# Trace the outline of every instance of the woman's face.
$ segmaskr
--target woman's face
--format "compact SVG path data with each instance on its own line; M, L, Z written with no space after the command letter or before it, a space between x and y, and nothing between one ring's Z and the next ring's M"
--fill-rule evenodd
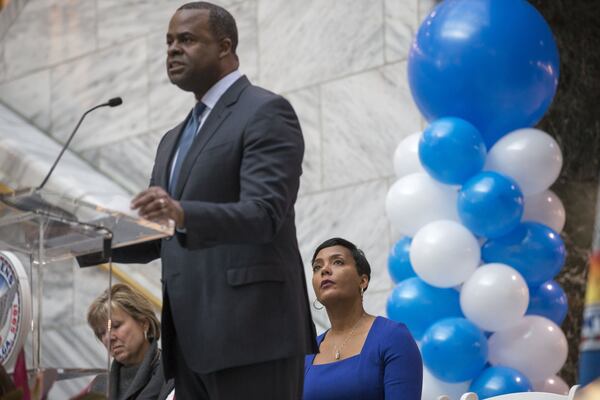
M343 246L337 245L330 247L324 248L319 251L313 263L313 276L312 280L313 288L318 299L322 304L326 305L332 301L343 300L341 299L356 300L360 295L360 287L366 288L368 283L368 279L366 275L360 276L357 270L355 261L349 249Z
M146 351L149 347L149 343L145 338L144 333L148 327L148 323L141 323L137 321L120 308L116 307L112 310L112 326L110 340L106 332L100 337L103 343L110 352L112 357L120 363L124 365L135 365L142 362Z

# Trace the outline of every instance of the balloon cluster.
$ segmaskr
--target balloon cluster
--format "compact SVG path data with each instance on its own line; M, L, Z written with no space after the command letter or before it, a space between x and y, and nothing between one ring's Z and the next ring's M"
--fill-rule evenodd
M557 178L562 166L562 154L556 141L546 133L531 127L541 118L553 99L558 81L558 52L549 27L535 9L524 0L445 0L432 11L419 28L409 56L408 78L415 102L429 123L424 131L408 136L398 145L394 157L394 167L398 180L391 186L386 199L386 210L392 225L402 236L390 251L389 272L396 285L388 299L387 310L389 318L405 323L419 342L425 366L424 395L429 398L472 390L482 398L514 392L555 388L562 391L566 385L556 375L567 358L567 341L559 326L567 314L566 294L553 279L564 265L566 251L560 234L565 222L565 210L560 200L549 188Z

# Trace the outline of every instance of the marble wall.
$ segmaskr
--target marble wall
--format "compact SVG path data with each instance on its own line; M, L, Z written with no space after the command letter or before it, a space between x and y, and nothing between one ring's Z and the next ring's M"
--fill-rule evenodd
M299 113L306 143L304 170L297 207L298 234L303 260L308 261L315 246L328 237L343 236L363 247L373 266L372 284L365 297L366 309L375 314L385 314L385 303L392 285L387 273L387 252L395 240L384 212L385 193L393 181L392 154L397 143L424 125L413 103L406 83L406 58L412 35L435 0L239 0L219 1L230 10L237 20L240 36L239 53L242 71L255 83L285 95ZM77 155L132 195L146 186L158 140L167 129L179 122L193 105L193 97L169 84L164 68L165 50L164 36L168 20L181 1L159 0L18 0L12 10L13 18L0 28L0 101L60 144L65 140L83 110L119 95L125 103L116 109L102 109L87 117L71 147ZM74 323L76 332L86 332L83 317L85 306L106 284L103 273L73 269L70 264L56 268L55 280L48 274L50 307L46 307L47 349L61 349L61 343L71 340L75 331L63 328ZM77 347L92 346L95 356L68 360L101 367L98 346L85 341ZM319 331L329 326L325 313L314 311ZM142 277L144 268L124 267L128 273ZM71 384L52 395L74 392L78 384ZM153 268L145 279L159 280ZM46 359L52 361L61 356L48 351ZM64 308L72 299L75 309ZM305 271L310 279L308 262Z
M237 20L240 36L239 52L242 71L254 82L286 96L298 111L306 141L306 153L300 194L297 206L297 222L302 255L307 261L317 243L331 236L347 237L364 249L373 266L372 285L366 297L369 311L382 315L391 284L386 271L387 252L394 239L384 212L385 193L393 181L392 152L401 139L422 127L423 122L412 101L406 79L406 59L411 39L420 21L435 2L431 0L333 0L326 2L314 0L230 0L218 2L230 10ZM181 1L108 0L28 0L0 43L0 100L57 141L63 142L82 111L111 97L121 96L125 102L120 108L99 110L87 118L71 148L93 166L133 194L146 186L157 143L164 131L182 119L193 104L193 98L168 83L164 66L165 53L164 34L170 17ZM317 315L321 329L327 325L325 315Z
M411 37L436 0L220 0L236 17L240 34L239 52L242 71L254 82L287 96L300 116L306 143L304 171L297 207L297 225L302 256L307 262L315 246L325 238L343 235L364 249L373 267L373 280L365 298L367 310L382 315L391 286L386 269L387 251L395 239L384 212L385 193L393 182L392 155L397 142L425 125L411 99L406 80L406 60ZM14 0L0 15L0 101L59 143L65 139L82 111L113 96L123 96L123 107L100 110L88 117L71 147L92 167L106 176L130 194L146 187L157 143L164 131L180 121L193 105L193 98L169 84L164 67L165 50L164 35L169 18L182 1L166 0ZM561 54L561 79L556 100L539 127L557 137L565 156L565 168L554 190L563 198L568 214L564 237L570 251L567 266L559 279L568 292L572 309L564 325L571 345L569 361L562 375L574 384L581 310L599 168L600 124L593 110L593 97L599 89L597 41L600 35L596 20L600 13L598 6L587 0L530 1L543 13L556 35ZM80 288L71 294L79 305L90 301L91 291ZM81 273L95 286L103 286L102 274ZM81 307L75 310L57 309L52 315L60 322L59 315L83 313ZM320 330L328 325L324 312L314 312ZM143 269L131 268L130 274L143 274ZM155 271L149 279L157 279Z

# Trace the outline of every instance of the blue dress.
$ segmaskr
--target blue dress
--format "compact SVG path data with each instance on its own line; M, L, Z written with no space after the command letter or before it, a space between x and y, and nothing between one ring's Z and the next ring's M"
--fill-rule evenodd
M336 362L318 365L313 365L315 354L306 356L305 363L304 400L377 400L381 399L406 400L420 400L422 385L422 360L417 346L405 325L382 317L376 317L359 354ZM317 338L318 345L322 342L327 332Z

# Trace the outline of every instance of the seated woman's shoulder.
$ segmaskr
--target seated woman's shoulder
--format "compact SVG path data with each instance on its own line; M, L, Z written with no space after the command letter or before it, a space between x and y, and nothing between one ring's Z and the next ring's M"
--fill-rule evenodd
M419 349L416 342L411 334L405 324L388 319L384 317L378 317L378 322L380 326L379 333L379 350L384 354L393 358L399 357L403 360L414 365L421 364L422 362Z
M389 338L391 342L392 341L396 342L400 341L401 343L406 341L411 342L415 342L411 334L406 325L400 322L394 321L383 316L379 316L375 319L379 326L378 330L382 336Z
M387 329L405 333L410 334L407 327L404 323L392 320L386 317L382 316L377 316L376 319L381 325L383 329Z

